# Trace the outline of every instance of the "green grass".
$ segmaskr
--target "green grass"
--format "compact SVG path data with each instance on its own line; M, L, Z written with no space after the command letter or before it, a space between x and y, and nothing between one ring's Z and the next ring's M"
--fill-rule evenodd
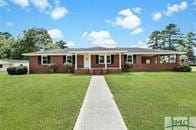
M62 129L65 130L71 130L73 127L77 118L81 106L90 80L90 76L86 75L58 74L38 74L18 76L11 76L4 73L0 73L0 130L31 130L29 129L37 130L58 130Z
M107 82L114 96L115 101L116 101L122 115L128 128L132 130L159 130L164 129L164 117L169 116L196 116L196 73L188 73L166 72L142 72L140 73L130 73L107 75L106 78Z

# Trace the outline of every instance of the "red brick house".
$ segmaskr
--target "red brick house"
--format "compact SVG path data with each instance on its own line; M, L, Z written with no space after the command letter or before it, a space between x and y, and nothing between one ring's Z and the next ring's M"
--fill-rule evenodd
M65 72L64 63L69 62L73 64L73 72L78 73L100 73L123 72L126 61L134 65L131 71L161 71L174 70L179 62L179 55L184 54L183 52L172 51L164 50L158 50L139 48L109 48L95 47L91 48L73 48L61 49L42 51L22 54L29 57L29 67L30 73L47 73L49 70L48 63L56 63L56 72L58 73Z

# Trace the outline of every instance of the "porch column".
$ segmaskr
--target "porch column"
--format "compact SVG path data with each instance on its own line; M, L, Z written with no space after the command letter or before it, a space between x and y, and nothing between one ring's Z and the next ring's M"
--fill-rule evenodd
M157 55L157 64L160 64L160 55Z
M179 58L179 54L176 54L176 64L179 64L179 60L180 62Z
M105 52L104 59L105 65L105 69L107 69L107 56Z
M91 69L91 54L89 52L89 69Z
M75 53L75 69L77 69L77 53Z
M122 64L121 59L121 52L119 52L119 69L121 69L121 62Z

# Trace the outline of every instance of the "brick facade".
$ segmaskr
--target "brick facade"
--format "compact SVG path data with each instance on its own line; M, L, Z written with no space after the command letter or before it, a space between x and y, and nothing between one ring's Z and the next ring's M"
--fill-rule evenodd
M107 66L107 70L105 70L105 65L103 64L97 64L96 61L96 55L91 55L91 69L84 69L84 56L82 55L77 55L77 70L75 70L75 73L81 73L79 74L90 73L92 74L97 73L103 73L101 74L116 72L122 72L122 70L124 70L124 64L125 62L124 55L121 56L121 67L122 69L119 69L119 55L114 55L114 60L112 64L108 64ZM156 71L175 70L176 67L179 62L179 55L176 56L176 63L174 63L160 64L160 56L158 55L149 57L147 56L143 57L140 55L136 55L135 59L135 63L133 66L132 70L135 71ZM49 67L46 65L42 65L38 63L38 56L29 56L29 69L30 73L48 73L49 71ZM65 73L66 71L63 64L63 56L59 56L61 55L57 56L50 56L50 61L51 63L55 63L57 64L55 72L58 73ZM146 59L150 59L150 64L142 64ZM72 72L74 72L74 65L73 68Z

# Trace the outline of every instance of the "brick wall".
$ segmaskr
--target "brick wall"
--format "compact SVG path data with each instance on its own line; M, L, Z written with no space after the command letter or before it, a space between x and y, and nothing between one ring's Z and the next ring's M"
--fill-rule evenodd
M174 63L168 63L166 64L134 64L133 67L133 71L171 71L175 70L176 66L178 65Z

